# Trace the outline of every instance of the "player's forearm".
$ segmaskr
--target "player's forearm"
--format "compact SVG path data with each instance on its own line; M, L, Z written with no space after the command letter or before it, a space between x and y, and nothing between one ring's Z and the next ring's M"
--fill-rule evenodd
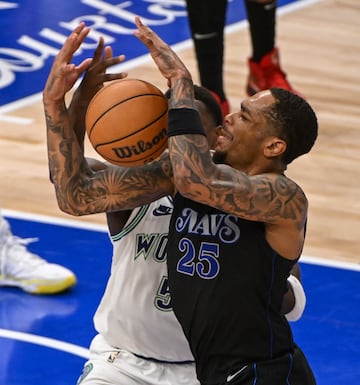
M184 196L201 202L209 196L208 188L214 171L214 165L212 161L207 140L205 134L198 112L194 109L188 108L174 108L169 111L168 133L170 157L174 174L174 180L177 190ZM182 98L177 95L171 97L175 99L175 103Z
M64 176L71 170L71 174L75 174L79 168L83 158L83 154L71 125L69 114L64 102L47 102L46 98L44 98L44 107L46 123L49 165L53 180L58 182L59 176ZM56 167L60 165L62 167Z
M48 162L51 179L54 184L59 207L62 210L71 214L75 214L71 207L69 190L71 180L82 173L86 172L86 163L84 160L82 149L80 147L75 134L71 128L69 116L64 101L53 102L46 99L46 95L44 95L44 105L47 133Z
M83 152L84 150L84 141L86 129L85 126L85 117L87 108L89 103L86 99L85 103L80 89L79 87L75 92L73 96L70 104L68 109L69 117L70 124L74 131L78 142Z

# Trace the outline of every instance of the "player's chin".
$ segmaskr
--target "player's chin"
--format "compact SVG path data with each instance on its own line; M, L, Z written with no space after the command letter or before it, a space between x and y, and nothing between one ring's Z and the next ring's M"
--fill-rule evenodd
M222 130L223 134L222 135L218 135L217 138L217 140L215 146L215 150L218 151L224 151L229 148L233 140L233 137L223 131Z
M231 142L230 138L223 136L219 136L214 147L214 150L217 152L224 152L228 151L229 147L231 146Z

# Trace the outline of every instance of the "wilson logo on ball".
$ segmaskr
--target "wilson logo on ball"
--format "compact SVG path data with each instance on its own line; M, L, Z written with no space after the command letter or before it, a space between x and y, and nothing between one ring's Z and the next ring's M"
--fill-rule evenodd
M136 145L130 146L113 147L112 149L114 152L117 158L122 159L126 158L130 158L137 155L140 155L152 150L155 146L156 149L158 145L163 142L163 140L167 138L167 129L163 127L163 130L150 141L144 142L146 141L141 140L136 143ZM152 158L148 160L154 160Z
M143 165L156 158L167 148L168 101L164 94L156 87L150 83L139 79L122 79L113 82L103 87L94 97L89 104L85 121L87 134L94 149L105 159L114 164L131 167Z

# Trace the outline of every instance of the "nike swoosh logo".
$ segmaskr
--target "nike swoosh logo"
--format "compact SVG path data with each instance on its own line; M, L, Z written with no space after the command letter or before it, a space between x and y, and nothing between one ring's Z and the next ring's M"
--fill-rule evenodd
M153 214L154 216L158 216L171 215L172 213L173 208L171 207L160 205L159 207L153 210Z
M273 2L268 4L266 4L264 5L264 9L268 11L276 7L276 1Z
M212 38L216 36L218 34L215 32L210 32L212 33L203 34L195 33L194 35L194 39L199 40L203 40Z
M228 375L227 380L228 384L230 382L236 377L244 371L248 366L249 365L245 365L245 366L236 372L232 374Z

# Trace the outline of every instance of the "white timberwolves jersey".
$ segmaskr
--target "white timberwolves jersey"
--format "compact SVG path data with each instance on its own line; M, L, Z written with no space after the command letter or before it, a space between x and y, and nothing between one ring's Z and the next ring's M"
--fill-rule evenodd
M163 198L153 203L134 210L122 231L112 238L114 252L110 277L103 297L94 317L95 329L113 346L146 357L166 361L192 361L193 358L181 328L171 309L167 275L166 256L166 248L168 237L168 228L173 206L171 198Z

